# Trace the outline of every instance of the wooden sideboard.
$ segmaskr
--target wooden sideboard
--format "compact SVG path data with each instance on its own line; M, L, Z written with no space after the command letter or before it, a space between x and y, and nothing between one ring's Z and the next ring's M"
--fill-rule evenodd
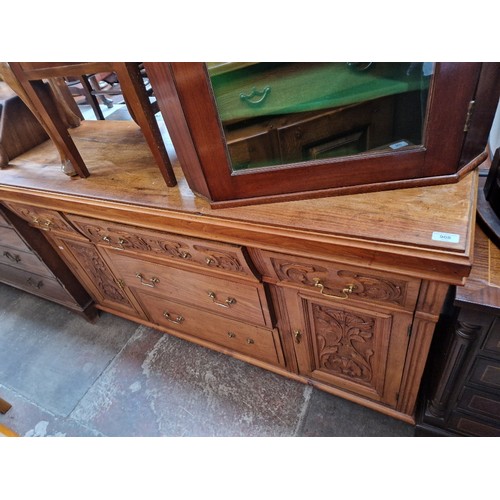
M0 171L0 197L3 204L43 234L94 299L98 308L233 356L279 374L311 385L413 424L415 403L434 330L450 285L461 285L470 271L477 181L476 171L455 184L212 210L208 202L192 194L171 150L178 186L167 189L138 127L132 122L89 121L70 131L92 175L85 179L69 178L60 173L57 149L48 141L11 161L8 168Z

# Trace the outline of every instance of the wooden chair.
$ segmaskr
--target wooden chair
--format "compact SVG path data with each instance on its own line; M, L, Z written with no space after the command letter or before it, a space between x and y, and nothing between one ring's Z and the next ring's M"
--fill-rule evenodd
M116 73L124 99L131 115L141 129L167 186L176 186L176 180L169 158L142 78L140 63L116 62L69 63L29 62L16 63L10 62L9 66L24 94L28 98L37 118L41 119L49 136L54 142L60 154L64 171L67 164L74 169L74 174L84 178L90 174L74 142L56 110L54 102L44 96L41 84L42 79L48 79L78 75L89 75L101 72L112 72Z

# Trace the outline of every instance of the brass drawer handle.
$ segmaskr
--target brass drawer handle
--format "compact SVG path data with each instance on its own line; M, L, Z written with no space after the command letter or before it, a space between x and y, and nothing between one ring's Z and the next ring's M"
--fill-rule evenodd
M43 281L40 280L37 284L31 277L27 279L27 284L34 288L38 289L42 288L43 284Z
M216 295L213 291L209 291L208 293L208 297L212 298L212 302L221 307L228 308L232 305L236 303L236 299L229 297L223 302L221 302L217 301L217 299Z
M348 284L345 288L342 289L342 295L338 295L330 294L324 292L324 286L319 278L315 278L313 279L314 283L314 286L319 288L321 294L327 297L343 300L347 299L352 292L356 289L356 286L352 284Z
M43 220L38 219L38 217L34 217L32 220L33 223L40 227L40 229L45 230L49 230L51 225L54 223L52 221L47 219L43 221Z
M230 338L235 338L236 336L237 335L233 332L229 331L228 333L227 331L227 336Z
M185 251L181 251L179 254L180 258L185 259L191 259L192 257L190 253Z
M208 257L206 259L205 257L205 261L207 265L210 265L214 263L215 262L212 258Z
M21 259L19 255L13 255L10 253L6 251L4 251L3 255L8 259L12 261L13 262L17 263L21 262Z
M154 277L153 277L149 280L145 280L144 276L140 273L136 273L136 275L135 275L140 281L142 285L154 288L160 281L158 278Z
M118 240L118 247L113 246L112 241L110 237L106 235L107 236L103 236L102 239L104 241L112 246L112 248L119 249L123 249L123 245L127 243L127 240L120 238Z
M250 106L257 106L262 103L263 103L271 91L271 87L267 86L261 91L257 90L254 86L249 94L240 93L240 100L244 102Z
M302 334L300 330L294 330L293 333L295 341L298 345L300 343L302 336Z
M179 315L174 319L172 319L170 314L168 311L164 311L163 314L164 317L169 321L175 324L181 324L184 320L185 319L183 316Z
M250 345L255 343L255 341L251 338L247 338L246 341L246 343Z

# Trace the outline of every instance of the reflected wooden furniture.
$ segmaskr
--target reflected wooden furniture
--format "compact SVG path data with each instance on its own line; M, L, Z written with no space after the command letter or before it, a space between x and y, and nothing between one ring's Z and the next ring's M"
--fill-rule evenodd
M43 128L20 98L16 94L5 82L0 81L0 167L7 165L10 159L14 158L48 139L48 137Z
M90 175L87 166L73 140L72 136L60 119L54 108L55 103L43 96L40 91L40 84L42 79L67 76L89 74L106 71L112 71L116 73L119 80L123 94L131 113L141 129L161 174L167 186L174 186L176 182L170 161L156 120L150 105L149 97L144 86L142 77L138 63L115 63L109 62L79 63L13 62L8 64L19 84L29 98L46 128L51 138L62 153L63 170L68 173L86 177Z
M98 308L229 355L408 422L413 422L416 398L436 323L449 286L461 284L470 271L477 179L474 171L455 184L215 210L190 190L178 164L174 165L179 184L166 193L151 153L139 131L134 135L123 133L131 123L115 121L85 121L73 132L94 174L83 183L68 181L58 170L58 152L50 141L16 158L9 169L1 172L0 196L8 207L49 241L96 302ZM114 180L119 169L120 183ZM44 175L37 175L43 165Z
M476 231L475 256L472 271L464 287L457 287L450 311L440 324L437 333L441 340L433 347L432 360L418 418L417 432L422 435L500 436L500 250L486 235L478 225Z

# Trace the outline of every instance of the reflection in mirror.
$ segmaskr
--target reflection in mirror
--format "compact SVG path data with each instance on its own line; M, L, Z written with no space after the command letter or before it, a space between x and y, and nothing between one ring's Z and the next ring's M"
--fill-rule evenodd
M374 62L318 63L206 63L233 170L238 170L349 156L370 152L398 151L422 145L428 92L433 71L433 63Z

